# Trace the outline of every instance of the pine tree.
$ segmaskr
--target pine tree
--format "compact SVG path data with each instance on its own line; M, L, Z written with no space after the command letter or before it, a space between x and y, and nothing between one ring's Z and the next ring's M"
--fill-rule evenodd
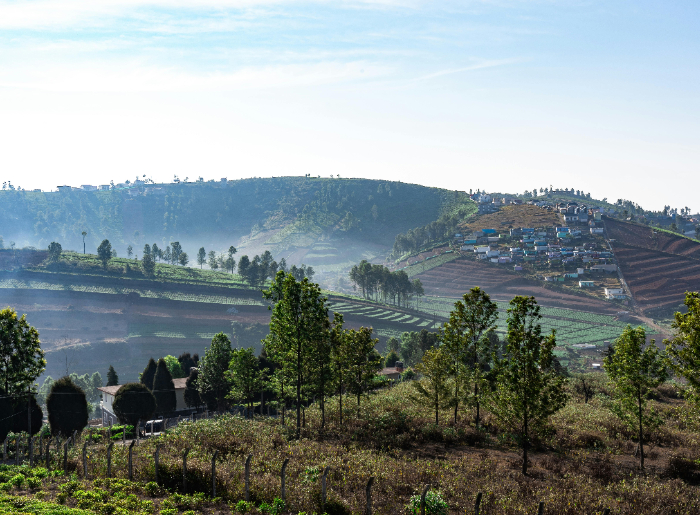
M204 357L200 360L198 380L198 386L201 396L205 401L210 396L217 410L221 411L225 409L227 404L226 396L228 395L230 388L230 380L227 373L232 353L231 342L227 335L223 333L218 333L214 337L210 346L206 351Z
M165 415L175 411L177 403L175 389L172 377L165 361L162 357L158 362L153 384L153 393L156 400L156 414Z
M433 348L426 351L421 362L416 366L416 370L423 375L423 379L411 383L418 395L412 396L414 400L435 410L435 425L439 424L439 410L452 405L452 394L450 386L450 380L454 367L453 357L443 348Z
M148 363L141 375L140 382L146 386L149 390L153 390L153 383L157 368L157 364L153 358L150 358Z
M107 376L107 386L115 386L119 384L119 379L117 374L115 370L111 364L109 368Z
M489 399L490 411L506 426L519 436L523 452L522 473L527 474L529 443L533 435L541 434L549 417L563 407L566 403L565 378L559 376L553 368L553 350L556 344L554 331L548 336L542 336L539 309L534 297L516 296L511 300L507 319L508 328L506 349L502 359L496 359L493 371L496 386Z

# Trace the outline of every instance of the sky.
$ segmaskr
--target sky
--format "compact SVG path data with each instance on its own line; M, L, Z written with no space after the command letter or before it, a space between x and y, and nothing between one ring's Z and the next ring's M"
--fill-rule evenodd
M700 3L693 1L601 0L338 0L332 1L256 0L0 0L0 180L28 189L54 190L58 185L104 184L145 176L156 181L258 177L304 174L396 180L452 189L519 193L541 187L578 188L598 198L633 200L647 209L688 206L697 213L700 177Z

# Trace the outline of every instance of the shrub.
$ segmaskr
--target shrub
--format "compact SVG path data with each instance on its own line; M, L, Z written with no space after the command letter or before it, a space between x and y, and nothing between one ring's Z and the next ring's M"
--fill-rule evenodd
M59 433L65 435L70 435L76 430L80 431L87 426L88 420L88 404L83 390L74 383L70 377L66 376L56 381L52 384L50 393L47 400L48 417L52 435L57 436Z
M428 491L425 498L425 515L448 515L448 506L438 491ZM421 496L419 495L414 495L409 502L408 509L412 515L420 514Z
M25 479L23 475L21 474L15 474L8 482L9 484L16 487L17 488L21 488L23 484Z
M35 489L41 486L41 479L37 477L30 477L26 480L28 488L33 489Z
M158 362L153 384L153 394L156 400L156 412L162 415L168 414L176 409L176 395L174 385L171 374L167 367L167 364L162 357Z
M116 415L123 424L128 424L134 426L141 420L147 420L155 412L156 406L156 402L154 397L150 390L144 385L139 383L128 383L120 388L116 394L113 406Z

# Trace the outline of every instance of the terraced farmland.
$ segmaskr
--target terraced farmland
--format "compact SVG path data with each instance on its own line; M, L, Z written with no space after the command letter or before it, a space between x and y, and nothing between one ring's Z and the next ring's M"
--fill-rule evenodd
M689 239L654 230L650 227L608 219L605 223L609 237L613 239L612 245L622 274L637 304L642 311L654 310L664 312L670 312L677 309L682 304L686 291L700 291L700 243Z
M460 297L471 288L478 286L485 290L495 298L511 298L516 295L535 296L541 305L557 307L563 307L611 314L617 311L615 307L605 301L546 288L540 283L526 279L515 273L498 266L480 262L465 258L458 258L415 276L420 279L427 295L443 297Z

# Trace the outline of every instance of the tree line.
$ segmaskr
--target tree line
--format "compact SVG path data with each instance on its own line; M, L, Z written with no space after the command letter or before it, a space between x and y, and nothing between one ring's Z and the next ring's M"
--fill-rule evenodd
M411 281L406 272L402 270L392 272L384 266L379 264L372 264L363 259L359 264L353 266L349 273L349 278L361 291L363 297L394 304L400 306L408 307L408 303L411 298L423 296L424 290L421 282L418 278Z

